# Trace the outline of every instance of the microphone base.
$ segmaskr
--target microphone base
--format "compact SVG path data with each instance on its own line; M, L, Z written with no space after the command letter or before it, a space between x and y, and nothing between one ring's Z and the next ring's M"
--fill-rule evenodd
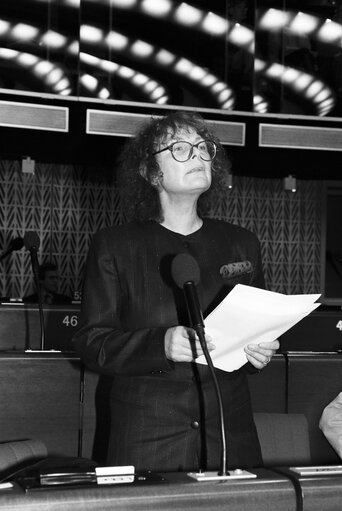
M188 476L194 479L198 482L209 481L224 481L240 479L245 479L256 478L257 476L256 474L240 469L230 470L226 475L220 475L217 471L195 472L191 472L187 473Z

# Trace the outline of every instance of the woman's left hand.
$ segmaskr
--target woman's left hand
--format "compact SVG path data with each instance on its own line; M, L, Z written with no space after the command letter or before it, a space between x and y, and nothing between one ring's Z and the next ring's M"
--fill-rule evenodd
M260 370L264 368L270 361L272 357L280 345L278 340L270 342L264 342L257 344L250 344L244 348L246 355L248 361L256 368Z

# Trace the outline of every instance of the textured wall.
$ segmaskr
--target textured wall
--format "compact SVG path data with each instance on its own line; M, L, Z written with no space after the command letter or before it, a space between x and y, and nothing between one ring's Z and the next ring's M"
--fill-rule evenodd
M0 252L4 251L13 237L22 236L29 230L37 231L41 241L39 261L52 260L58 264L61 274L60 291L70 294L81 289L87 251L92 234L102 226L124 222L124 216L121 210L117 191L109 169L100 168L94 169L60 165L36 164L35 174L22 174L20 161L1 161L0 166ZM282 180L235 177L233 190L224 190L212 206L210 216L222 219L248 227L256 233L262 244L262 253L268 289L288 294L319 292L322 203L323 191L321 182L309 181L298 181L296 193L284 192ZM32 290L32 275L29 252L23 249L5 258L0 264L0 296L21 297Z

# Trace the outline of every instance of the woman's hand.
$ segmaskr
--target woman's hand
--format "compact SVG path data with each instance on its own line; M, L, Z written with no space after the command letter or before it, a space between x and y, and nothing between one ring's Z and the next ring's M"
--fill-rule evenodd
M257 344L250 344L245 347L246 356L248 361L256 368L260 370L264 368L270 361L272 357L280 345L278 340L270 342L264 342Z
M167 358L175 362L191 362L203 354L203 352L198 338L195 331L191 328L180 326L172 327L167 330L165 336L165 353ZM209 352L216 348L215 347L210 336L206 335L207 347Z

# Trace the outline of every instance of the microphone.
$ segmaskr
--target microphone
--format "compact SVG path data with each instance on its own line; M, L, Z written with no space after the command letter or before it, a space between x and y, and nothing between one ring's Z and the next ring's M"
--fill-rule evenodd
M36 232L28 231L24 236L24 243L27 250L29 250L31 256L31 260L32 268L35 279L37 279L36 283L36 286L38 282L38 297L40 288L39 283L39 266L37 253L40 245L40 241L39 237Z
M196 286L200 280L200 270L196 260L189 254L182 253L184 254L179 254L173 259L171 267L171 272L173 279L178 286L183 289L187 305L189 317L191 325L195 330L198 335L198 330L204 331L204 324L203 317L198 298Z
M37 253L40 245L40 241L39 237L37 233L33 231L28 231L24 236L24 244L27 250L29 250L31 257L31 262L35 283L37 289L38 297L38 302L40 322L41 339L40 340L41 350L45 349L44 348L45 342L45 330L43 310L42 299L39 277L39 266Z
M200 269L196 260L190 254L185 253L176 255L171 264L171 272L173 279L178 286L183 289L187 305L191 325L197 333L214 385L218 402L221 436L222 451L221 466L221 471L214 476L209 474L208 479L226 479L229 474L227 471L227 455L224 416L223 405L221 392L212 361L206 343L203 316L198 297L196 285L200 282ZM197 480L205 480L202 474L198 474Z
M22 237L18 237L11 240L8 248L0 257L0 261L4 259L7 256L14 251L20 250L24 245L24 242Z

